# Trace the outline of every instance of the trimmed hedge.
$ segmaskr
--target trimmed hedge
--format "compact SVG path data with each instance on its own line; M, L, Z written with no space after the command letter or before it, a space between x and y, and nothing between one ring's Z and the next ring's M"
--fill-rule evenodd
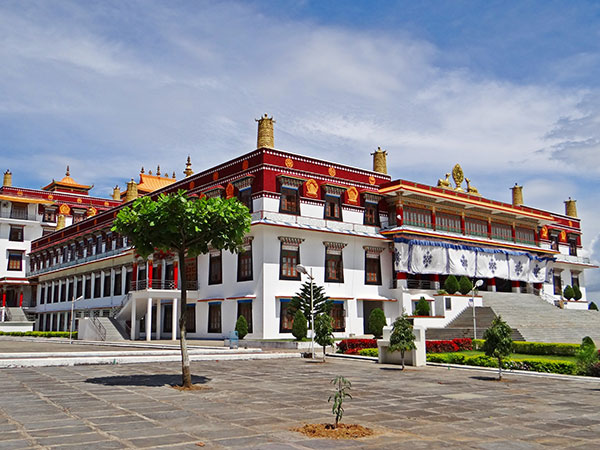
M14 336L21 337L25 336L32 337L41 337L48 338L52 337L65 338L69 338L69 332L61 332L39 331L15 332L6 332L0 331L0 336ZM72 338L75 339L77 338L77 333L75 330L72 334Z
M519 370L575 375L578 373L576 364L572 362L562 361L543 360L534 358L525 360L515 361L508 359L503 362L503 368L510 370ZM497 359L488 357L483 355L469 357L458 354L432 354L427 356L427 361L431 362L455 364L497 368L498 364Z
M362 349L358 350L358 354L361 356L376 357L378 357L378 348L364 348L366 349Z
M571 356L575 356L576 351L580 348L580 344L560 343L545 343L518 341L513 341L513 353L537 355ZM484 340L480 339L472 340L474 350L481 350Z
M442 353L455 352L465 350L473 350L471 338L457 338L459 339L447 340L436 340L426 341L426 353Z
M337 345L339 353L350 354L358 354L359 350L364 349L377 347L377 339L345 339L340 341Z

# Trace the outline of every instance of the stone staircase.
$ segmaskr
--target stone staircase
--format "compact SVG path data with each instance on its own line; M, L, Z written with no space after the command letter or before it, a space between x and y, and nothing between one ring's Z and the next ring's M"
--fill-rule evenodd
M431 328L427 329L426 334L427 340L449 340L457 338L473 338L473 313L472 308L467 308L453 320L444 328ZM492 322L496 315L493 309L489 307L476 307L475 312L477 332L477 338L481 339L486 329L490 327ZM512 335L512 340L525 340L518 330L513 328Z
M581 343L583 336L590 336L596 344L600 346L600 313L596 311L560 309L548 303L538 296L531 294L481 292L484 307L490 308L513 328L518 330L526 341L543 342Z
M98 317L97 319L99 323L103 326L106 331L105 341L121 341L128 340L129 336L124 326L114 318L106 317Z
M11 321L16 322L29 322L29 320L27 316L24 312L22 308L18 307L9 307L5 308L9 311L9 314L11 318Z

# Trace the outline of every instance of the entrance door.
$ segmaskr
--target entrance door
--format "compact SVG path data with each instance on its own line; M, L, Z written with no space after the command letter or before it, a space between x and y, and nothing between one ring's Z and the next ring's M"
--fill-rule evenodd
M500 278L496 278L496 291L499 292L512 292L512 285L510 280L508 280Z
M369 317L372 311L377 308L383 310L383 301L363 301L363 326L364 334L371 334L368 325Z

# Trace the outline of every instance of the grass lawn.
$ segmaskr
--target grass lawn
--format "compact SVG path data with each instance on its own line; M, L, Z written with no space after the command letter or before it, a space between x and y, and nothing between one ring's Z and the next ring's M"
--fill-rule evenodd
M571 356L540 355L539 355L521 354L515 353L511 354L509 358L516 361L519 360L537 359L544 360L575 362L576 362L576 358ZM481 351L473 350L471 351L463 351L447 353L434 353L437 354L460 354L468 357L475 356L482 356L486 354Z

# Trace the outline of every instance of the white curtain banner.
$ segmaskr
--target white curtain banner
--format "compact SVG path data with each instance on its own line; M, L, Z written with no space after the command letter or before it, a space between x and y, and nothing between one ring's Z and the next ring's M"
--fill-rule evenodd
M534 259L530 261L530 272L529 281L533 283L545 283L547 275L548 260L540 261Z
M463 275L473 278L475 275L477 253L472 250L458 250L451 248L447 248L448 256L448 273L456 275Z
M506 255L507 254L499 253L477 252L477 266L476 277L479 278L496 278L494 277L508 279L509 270Z
M432 274L442 274L446 272L447 260L447 255L446 248L437 246L419 245L412 245L409 266L411 273Z
M406 243L395 243L394 260L394 264L395 264L394 268L396 272L408 272L409 245Z
M509 279L517 281L529 281L530 269L530 260L528 256L524 255L508 255L509 267Z

